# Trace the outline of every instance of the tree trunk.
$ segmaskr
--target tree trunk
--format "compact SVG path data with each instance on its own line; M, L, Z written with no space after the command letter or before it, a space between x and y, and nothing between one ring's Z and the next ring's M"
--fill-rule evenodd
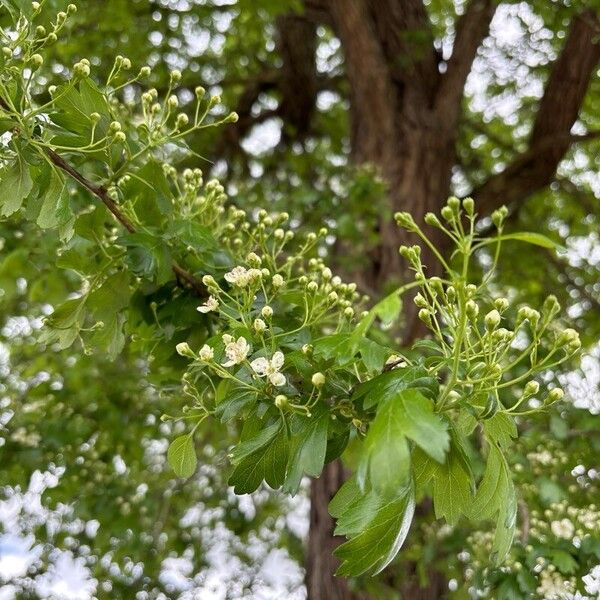
M310 523L305 581L309 600L366 600L366 596L352 591L346 579L334 577L339 563L333 555L333 551L344 540L333 535L335 524L328 511L328 504L346 478L342 462L338 459L327 465L320 477L311 482L311 496Z

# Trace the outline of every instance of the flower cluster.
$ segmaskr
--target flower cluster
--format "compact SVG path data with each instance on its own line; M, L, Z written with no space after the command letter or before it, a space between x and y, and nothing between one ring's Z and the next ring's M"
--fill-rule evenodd
M561 307L554 296L548 296L540 312L528 306L513 307L507 297L489 298L488 284L499 255L506 209L496 210L492 219L498 230L496 238L479 239L476 235L474 205L470 197L461 202L456 198L450 198L442 211L443 223L432 212L425 216L425 221L450 239L456 249L457 264L450 265L408 213L397 213L396 218L398 224L417 234L437 257L446 277L427 277L419 246L401 246L400 253L410 264L420 289L414 299L419 317L432 332L439 348L439 368L451 371L440 403L455 406L468 399L476 406L482 419L491 418L500 407L504 392L518 393L517 401L506 407L506 412L516 415L554 404L564 396L561 388L554 388L540 396L540 384L535 378L574 356L581 346L578 333L572 329L561 330L555 319ZM480 284L469 283L471 256L491 244L496 244L493 266Z

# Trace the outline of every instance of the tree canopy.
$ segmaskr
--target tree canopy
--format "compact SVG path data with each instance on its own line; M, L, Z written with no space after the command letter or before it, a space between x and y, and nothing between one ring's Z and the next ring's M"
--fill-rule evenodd
M594 3L330 0L230 2L80 2L4 0L0 4L0 144L1 433L0 576L10 597L188 598L198 594L223 598L593 598L600 588L598 333L598 113L599 13Z

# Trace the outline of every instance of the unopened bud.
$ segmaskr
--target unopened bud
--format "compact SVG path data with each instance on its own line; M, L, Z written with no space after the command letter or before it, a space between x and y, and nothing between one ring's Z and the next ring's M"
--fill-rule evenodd
M324 385L326 381L324 374L320 372L317 372L312 375L311 381L312 383L315 387L320 387Z
M527 397L534 395L538 393L540 387L538 382L533 380L528 382L525 386L524 391L524 395Z
M177 353L182 356L190 358L194 358L196 357L194 353L187 342L184 342L177 344L176 349Z
M500 323L501 317L498 311L494 309L486 314L484 320L485 325L488 331L494 330Z

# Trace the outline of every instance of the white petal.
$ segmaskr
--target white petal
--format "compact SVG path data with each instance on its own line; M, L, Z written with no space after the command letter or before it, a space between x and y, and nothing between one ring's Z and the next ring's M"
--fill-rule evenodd
M235 365L236 364L235 361L231 360L224 362L223 364L222 362L222 366L226 367L230 367Z
M266 358L261 357L252 361L250 364L253 370L260 376L264 376L268 368L268 362Z
M197 307L197 311L203 313L207 313L211 311L212 309L209 307L205 305L202 305Z
M278 351L273 354L272 360L271 358L271 363L276 370L280 370L284 363L284 356L282 352Z
M279 387L285 385L286 381L286 380L285 376L281 373L277 372L269 376L269 379L271 383L275 386Z

